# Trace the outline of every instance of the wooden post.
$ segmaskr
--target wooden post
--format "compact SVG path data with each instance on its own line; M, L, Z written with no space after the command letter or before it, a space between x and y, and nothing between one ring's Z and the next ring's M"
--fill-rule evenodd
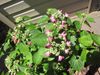
M96 11L100 10L100 0L91 0L89 1L88 12L90 12Z

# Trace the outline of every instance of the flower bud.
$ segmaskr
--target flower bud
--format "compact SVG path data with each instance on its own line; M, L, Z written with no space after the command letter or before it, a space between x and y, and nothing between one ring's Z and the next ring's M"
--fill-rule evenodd
M66 41L66 35L65 31L61 33L60 36L61 37Z
M51 16L50 18L51 22L56 22L56 20L54 16Z
M48 37L48 42L52 42L53 38L54 37Z
M64 16L67 17L69 16L68 13L65 13Z
M50 36L52 31L47 29L45 32L46 35L49 36Z
M14 43L15 45L17 43L17 39L16 36L12 36L12 40Z
M51 48L53 46L49 43L47 43L45 47L47 48Z
M26 43L29 45L32 45L32 42L30 41Z
M21 42L20 41L20 39L17 39L17 43Z
M44 54L46 57L49 57L51 54L49 51Z
M69 41L67 41L66 44L68 47L71 46L71 42Z
M65 23L67 22L63 21L62 20L60 27L58 28L64 28L65 27Z
M58 61L62 61L64 58L64 56L58 56Z
M68 54L70 49L65 49L65 54Z

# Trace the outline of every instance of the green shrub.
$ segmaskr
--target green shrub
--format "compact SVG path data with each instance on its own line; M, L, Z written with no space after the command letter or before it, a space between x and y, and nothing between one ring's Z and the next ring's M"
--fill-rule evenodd
M73 73L76 71L81 71L84 67L86 63L87 58L87 54L91 53L91 51L97 51L100 45L100 35L94 34L92 32L84 30L81 29L82 25L84 25L89 22L94 22L93 18L92 18L86 14L82 13L77 13L78 18L79 20L70 19L67 13L63 14L62 13L61 11L54 9L50 8L52 9L48 9L47 14L40 18L36 24L34 24L30 22L24 22L30 18L26 16L17 18L16 21L17 24L14 30L10 30L4 44L3 43L3 48L4 52L7 52L7 56L5 60L5 64L8 70L8 74L11 75L65 75ZM69 70L70 68L70 72Z

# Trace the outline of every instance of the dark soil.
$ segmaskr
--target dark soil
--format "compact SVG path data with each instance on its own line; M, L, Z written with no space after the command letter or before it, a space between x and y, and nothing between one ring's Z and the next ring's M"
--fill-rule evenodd
M5 24L0 21L0 48L1 46L4 42L6 38L7 33L9 29L9 27ZM5 56L1 56L3 57L0 57L0 74L2 71L6 71L7 69L5 66L4 62L5 58Z

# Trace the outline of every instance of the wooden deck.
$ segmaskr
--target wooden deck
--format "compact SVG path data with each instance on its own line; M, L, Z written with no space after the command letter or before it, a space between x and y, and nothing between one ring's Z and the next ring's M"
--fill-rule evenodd
M37 22L35 21L41 17L41 15L45 14L45 12L46 12L48 8L55 8L63 10L65 12L67 12L72 15L76 12L79 11L87 12L88 4L89 4L89 0L0 0L0 20L2 21L12 28L13 28L15 24L14 23L14 19L20 16L29 16L33 19L28 20L30 21Z

